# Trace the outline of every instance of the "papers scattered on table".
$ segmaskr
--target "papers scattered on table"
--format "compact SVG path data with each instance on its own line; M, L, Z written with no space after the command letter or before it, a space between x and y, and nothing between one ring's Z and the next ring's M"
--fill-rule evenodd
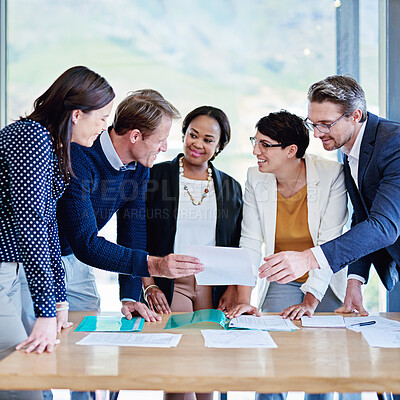
M369 329L373 328L392 329L400 329L400 322L398 321L392 320L378 316L369 316L365 317L346 317L344 318L347 328L357 332L362 332ZM367 323L374 322L374 324L369 324Z
M300 329L289 319L283 319L281 316L277 315L264 316L260 317L246 315L242 315L232 319L229 324L229 328L242 328L258 330L277 331L293 331L296 329Z
M256 282L256 277L253 273L251 265L250 256L248 250L244 248L236 248L209 246L187 246L182 253L199 258L201 262L205 266L205 270L195 275L197 284L202 285L239 285L254 286Z
M151 333L92 333L76 343L80 345L115 346L151 347L163 348L176 347L181 339L181 334Z
M204 338L206 347L219 348L277 348L277 346L268 332L256 330L248 330L244 331L234 330L227 331L221 330L200 330Z
M313 315L315 316L311 317L305 316L301 317L302 327L315 328L346 328L346 325L343 316L339 315L335 316L317 316Z
M392 320L378 316L369 316L365 317L345 317L346 327L357 332L361 332L363 336L371 347L396 348L400 348L400 322L398 321Z
M144 323L144 319L140 317L135 317L129 320L124 317L118 316L85 316L84 318L75 330L77 332L134 332L134 331L138 332L142 330Z
M363 336L371 347L396 348L400 348L400 330L385 330L378 328L373 328L368 330L362 331Z

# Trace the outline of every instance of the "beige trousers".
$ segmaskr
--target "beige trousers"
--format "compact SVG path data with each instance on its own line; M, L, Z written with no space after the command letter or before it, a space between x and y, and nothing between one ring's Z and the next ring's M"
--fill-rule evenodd
M21 279L21 274L24 274L23 268L16 263L0 263L0 360L6 357L15 350L15 346L26 339L31 327L27 326L25 318L27 307L29 315L31 313L32 303L29 291L25 284L21 284L21 281L25 283L26 279ZM43 400L42 391L16 391L0 391L0 400Z

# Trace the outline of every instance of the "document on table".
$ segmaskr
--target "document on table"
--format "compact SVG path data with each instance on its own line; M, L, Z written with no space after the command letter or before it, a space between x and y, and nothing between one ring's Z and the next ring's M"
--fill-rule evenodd
M204 338L206 347L219 348L277 348L276 344L268 332L256 330L248 330L244 331L234 330L227 331L223 330L200 330Z
M400 329L396 330L387 330L380 328L374 328L367 329L362 331L363 336L371 347L394 348L400 348Z
M302 327L317 328L346 328L346 325L343 316L339 315L335 316L314 316L312 317L305 316L301 317Z
M249 253L247 249L241 248L236 248L209 246L198 246L192 245L183 250L183 253L192 256L197 257L205 267L205 270L195 275L197 284L202 285L236 285L255 286L256 281L256 277L253 273Z
M81 345L104 346L122 346L145 347L154 347L163 348L176 347L178 344L182 336L181 334L153 333L92 333L87 336L75 344Z
M258 330L275 331L293 331L296 329L300 329L289 319L284 319L278 315L273 315L257 317L255 316L242 315L232 319L229 324L229 328L242 328Z
M347 328L357 332L362 332L374 328L379 328L389 330L400 329L400 321L392 320L383 317L377 316L368 316L364 317L346 317L344 318ZM373 324L369 324L370 322L374 322Z
M378 316L368 316L366 317L345 317L345 320L347 328L357 332L361 332L363 336L371 347L396 348L400 348L400 321L392 320Z

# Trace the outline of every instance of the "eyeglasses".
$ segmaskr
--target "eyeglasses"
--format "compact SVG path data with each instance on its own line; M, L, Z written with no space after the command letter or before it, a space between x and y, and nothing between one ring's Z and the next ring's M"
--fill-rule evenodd
M280 143L276 144L271 144L264 142L266 141L259 140L254 137L250 137L249 139L250 139L253 149L254 149L257 144L259 144L261 149L261 151L265 151L269 148L278 147L283 147L283 144Z
M318 129L321 133L328 134L331 132L331 127L334 125L344 117L349 115L348 113L344 113L343 115L330 124L316 124L312 122L308 117L304 121L305 126L310 130L313 130L314 128Z

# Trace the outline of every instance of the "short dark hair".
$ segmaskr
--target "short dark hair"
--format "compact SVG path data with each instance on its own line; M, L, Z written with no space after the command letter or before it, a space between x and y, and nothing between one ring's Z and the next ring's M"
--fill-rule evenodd
M103 77L83 66L77 66L69 69L59 76L46 92L36 99L34 103L34 111L29 115L20 119L28 118L37 122L48 129L51 134L60 169L63 175L65 181L69 181L69 174L73 174L70 158L70 148L72 128L72 114L73 110L80 110L85 113L102 108L111 102L115 96L113 89Z
M356 110L360 109L362 113L362 117L360 122L365 122L367 115L367 109L365 95L364 91L354 78L349 75L333 75L313 84L309 89L307 97L310 102L322 103L326 101L332 102L338 104L341 108L343 114L347 114L349 115Z
M261 134L265 135L281 144L283 148L293 144L297 146L296 158L302 158L309 144L309 132L304 123L303 119L285 110L280 110L282 111L270 113L269 115L262 118L257 122L256 127Z
M222 151L229 142L231 137L231 129L228 117L221 109L211 106L201 106L188 113L183 122L182 127L182 133L184 137L188 128L190 124L196 117L204 115L214 119L219 125L221 134L220 132L219 146L211 161Z
M143 137L150 135L159 125L164 115L176 119L180 118L179 111L158 92L151 89L144 89L130 92L127 97L121 101L116 110L114 120L112 127L118 135L122 136L130 130L137 129L142 133Z

